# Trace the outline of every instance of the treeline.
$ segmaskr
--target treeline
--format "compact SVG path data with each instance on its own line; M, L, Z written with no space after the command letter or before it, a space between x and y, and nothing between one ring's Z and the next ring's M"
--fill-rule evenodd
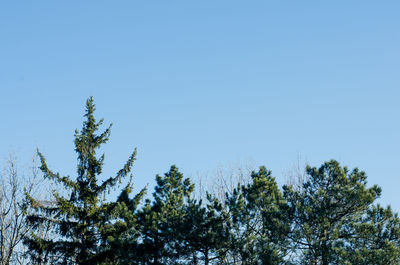
M100 182L97 177L102 173L104 156L95 154L99 147L108 141L110 134L110 127L99 133L103 120L97 122L94 116L95 106L91 97L87 100L85 118L82 130L75 133L75 149L78 155L77 178L63 176L49 169L44 156L38 151L40 159L40 168L46 180L62 185L63 189L53 193L53 200L40 200L27 192L25 201L26 225L31 229L24 236L25 256L31 264L105 264L269 264L295 264L326 265L331 264L356 265L380 265L400 264L400 220L396 213L375 203L382 190L377 186L367 186L367 178L365 173L356 169L350 170L333 160L316 167L306 167L307 176L301 186L286 185L280 188L268 169L261 167L252 173L248 184L241 184L221 197L208 193L202 200L194 196L194 184L173 165L165 175L156 175L156 185L151 199L144 199L146 188L135 194L131 194L133 189L130 171L135 160L136 150L131 155L123 168L114 176ZM106 193L124 180L128 182L115 201L107 199Z

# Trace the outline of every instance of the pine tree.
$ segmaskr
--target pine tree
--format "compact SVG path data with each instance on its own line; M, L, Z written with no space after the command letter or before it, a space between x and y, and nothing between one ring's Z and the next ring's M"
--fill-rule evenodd
M94 116L95 106L92 96L86 103L85 119L81 132L75 131L75 150L78 156L77 178L73 179L68 176L63 176L50 170L42 153L38 151L41 163L40 168L45 178L55 183L64 185L64 192L54 192L54 203L48 204L36 200L28 194L28 198L36 212L29 217L29 222L37 229L30 237L26 238L25 243L28 247L33 264L53 264L78 265L101 264L110 251L108 243L113 234L116 230L122 215L128 211L133 211L134 205L127 205L127 196L132 188L130 183L124 188L118 201L110 202L105 201L105 193L127 177L135 160L136 148L122 169L117 172L116 176L110 177L99 184L98 176L102 173L102 168L104 161L104 154L98 157L96 153L100 146L109 140L111 125L98 135L97 131L102 124L103 119L97 122ZM38 230L42 224L52 224L51 236L47 238L40 237ZM141 194L135 200L140 199ZM69 196L62 195L67 193Z
M183 221L183 227L179 230L185 250L186 264L190 263L195 265L202 264L206 265L211 264L224 264L225 259L229 244L229 231L224 224L228 215L223 211L223 205L215 198L208 194L207 195L208 202L203 205L204 202L193 199L189 200L185 208L185 218Z
M353 237L343 248L343 255L348 263L352 265L361 265L366 264L383 265L392 264L390 265L400 264L400 220L397 214L393 213L390 207L384 208L379 205L375 205L368 209L367 213L363 215L362 220L358 223L353 224L352 228L353 232Z
M185 255L185 250L183 240L183 228L186 217L185 208L190 198L191 193L193 192L194 186L188 178L184 179L183 174L179 172L177 166L171 166L170 170L163 176L157 175L156 180L157 184L153 193L154 201L147 200L142 210L139 214L138 221L141 227L141 243L139 247L141 255L141 264L152 264L156 265L165 264L179 264L181 260Z
M324 163L321 167L315 168L307 167L308 180L304 184L301 190L296 190L289 186L284 186L284 195L292 210L292 219L293 221L291 237L292 243L296 248L299 258L296 262L299 264L318 265L341 264L348 264L344 257L346 254L345 248L354 237L354 231L353 227L363 223L362 218L375 200L381 194L381 190L377 185L367 188L366 174L356 169L350 171L345 167L341 167L337 161L332 160Z
M229 224L231 235L231 262L242 264L287 264L284 260L287 250L286 246L288 243L286 236L288 233L290 225L290 221L287 217L288 208L283 196L269 170L264 167L260 167L259 171L253 172L251 176L252 182L247 185L239 185L231 194L227 194L227 199L225 205L228 209L224 210L230 213L230 220Z

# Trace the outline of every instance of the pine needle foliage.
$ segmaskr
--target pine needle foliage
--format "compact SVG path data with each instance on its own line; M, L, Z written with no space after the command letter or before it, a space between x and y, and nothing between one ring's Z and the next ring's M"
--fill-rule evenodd
M284 260L287 250L288 241L286 237L288 233L290 220L288 220L287 215L288 208L281 192L279 189L274 177L271 175L271 171L262 166L251 174L251 183L244 185L238 184L237 188L233 190L232 194L227 194L225 205L230 215L229 225L231 234L230 239L230 252L231 260L240 260L240 264L288 264Z
M104 160L104 154L98 156L97 152L101 145L109 140L111 129L111 124L103 132L97 133L104 120L96 121L94 116L95 106L92 96L86 102L85 120L81 131L75 130L75 150L78 156L77 175L76 179L55 173L48 168L44 155L39 151L37 152L41 162L40 168L45 178L57 184L61 184L65 187L63 193L54 192L54 203L44 203L26 194L35 212L27 218L34 228L32 234L26 238L25 243L28 247L30 257L35 264L54 264L77 265L104 264L105 257L110 253L109 242L112 235L118 228L118 223L125 212L131 212L143 195L143 191L132 201L128 196L132 189L131 181L122 191L117 201L107 202L104 195L129 175L136 156L136 148L132 153L122 169L118 171L116 175L108 178L101 183L98 178L102 171ZM52 226L50 232L44 236L40 229L45 224Z
M223 201L213 194L207 194L207 203L193 198L194 184L173 165L167 173L156 176L156 184L152 199L147 199L140 208L146 189L142 190L131 199L132 183L131 169L136 157L136 148L120 171L100 182L105 155L98 155L99 148L109 140L111 125L102 132L98 132L103 123L103 119L96 121L94 116L95 106L92 97L86 101L85 119L81 131L75 131L75 148L78 158L76 178L61 175L50 170L42 153L38 151L41 164L40 169L47 180L59 185L59 189L53 193L54 201L40 201L29 194L25 194L31 207L27 219L33 231L24 240L31 263L41 265L177 265L181 264L208 265L214 264L225 265L291 265L295 264L320 265L359 265L372 264L377 265L400 264L400 218L389 207L385 208L374 203L381 196L381 188L376 185L368 187L366 174L356 168L351 171L334 160L326 162L318 168L307 166L306 171L307 177L302 186L285 185L280 189L270 170L264 167L252 172L250 182L244 185L239 182L236 189L226 191ZM107 200L107 193L126 178L130 179L115 201Z
M153 193L154 201L147 200L143 208L138 215L138 221L142 230L141 242L140 246L141 260L139 264L152 264L156 265L167 264L180 264L180 259L185 253L182 237L183 227L184 223L187 218L187 214L185 208L190 198L191 193L193 192L194 186L187 177L186 179L176 166L172 165L169 171L162 176L157 174L156 179L157 184Z
M284 194L292 211L292 217L293 223L291 236L292 242L299 252L300 264L320 265L339 264L353 264L351 263L346 263L348 259L344 258L351 242L355 240L361 240L363 237L360 229L355 229L361 224L365 224L364 217L373 203L381 194L381 188L376 185L369 188L367 186L367 177L365 172L360 171L356 168L351 171L346 167L341 167L337 161L333 160L324 163L320 168L308 166L306 170L309 178L304 184L302 190L296 190L289 186L284 187Z

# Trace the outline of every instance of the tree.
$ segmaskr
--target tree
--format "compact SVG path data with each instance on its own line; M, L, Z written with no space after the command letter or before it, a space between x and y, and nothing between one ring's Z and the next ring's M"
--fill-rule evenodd
M139 244L141 233L141 228L138 223L138 206L141 202L143 197L146 193L146 189L142 189L133 199L129 198L130 189L130 183L119 196L117 200L117 204L114 209L118 220L105 224L102 229L103 239L105 243L105 250L98 256L98 260L102 261L101 264L105 265L130 264L128 265L136 264L140 261L140 257L142 254L140 251Z
M3 172L0 176L0 265L19 264L26 264L27 262L23 255L23 247L22 242L25 235L30 232L31 228L26 222L26 218L28 213L27 204L24 194L25 190L36 194L37 189L41 183L37 182L37 171L34 165L32 166L28 176L25 176L18 168L16 156L10 153L9 157L4 168ZM41 193L45 194L44 189Z
M26 238L25 243L28 247L32 261L36 264L74 264L78 265L97 264L104 262L105 253L110 253L108 241L114 230L109 227L117 224L122 212L126 210L126 206L123 200L109 202L105 201L105 193L127 177L135 160L136 148L122 169L118 171L116 175L108 178L99 184L98 176L102 173L104 154L98 157L97 152L100 146L109 140L111 125L98 135L97 131L102 124L103 118L98 123L94 117L95 105L91 96L86 103L85 119L81 132L75 131L75 150L78 156L77 175L75 180L67 176L62 176L58 173L54 173L48 168L44 155L38 151L41 163L40 169L44 173L44 178L63 186L68 196L64 196L58 192L54 191L55 205L45 205L28 194L27 198L35 211L28 219L29 223L33 225L35 233ZM39 225L47 223L54 225L51 238L46 239L37 234ZM131 190L130 183L121 193L129 194Z
M332 160L323 164L320 168L310 167L308 166L306 170L308 177L304 184L302 189L294 189L290 186L284 186L284 196L288 203L291 209L293 223L290 237L298 255L297 263L315 265L344 264L347 262L344 258L345 248L355 237L353 228L364 223L362 218L374 201L381 193L381 189L375 185L370 188L367 188L366 174L356 168L350 172L346 167L341 167L337 161Z
M231 244L230 249L231 263L238 264L286 264L284 259L287 251L286 246L288 243L286 237L290 224L286 214L288 208L283 196L269 170L261 166L257 172L254 171L251 176L251 182L247 185L239 185L232 193L226 195L225 211L229 212L230 218L227 224L231 233Z
M167 173L163 176L157 175L156 180L157 184L153 193L154 201L147 200L142 210L138 216L138 221L141 228L141 243L139 247L141 255L140 259L140 264L153 264L157 265L164 264L178 264L185 255L185 249L183 243L183 231L184 221L187 217L185 211L185 206L190 199L190 196L193 191L194 186L188 178L184 179L183 174L179 172L177 167L173 165Z
M190 199L185 207L183 225L179 232L181 236L187 262L195 265L202 264L224 264L229 244L229 231L224 224L228 216L223 210L223 206L217 198L208 194L207 203L203 204L202 200Z
M400 220L397 214L393 213L390 207L384 208L379 205L375 205L368 209L367 213L363 215L362 220L358 223L354 224L352 228L355 235L344 248L343 252L348 262L353 265L372 264L377 265L396 264L400 264L399 258L400 256Z

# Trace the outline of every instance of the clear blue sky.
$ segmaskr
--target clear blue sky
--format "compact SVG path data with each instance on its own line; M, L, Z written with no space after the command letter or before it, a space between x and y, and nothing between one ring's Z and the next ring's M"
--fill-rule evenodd
M369 174L369 183L376 183L383 187L382 202L400 210L399 188L400 182L400 1L395 1L110 1L1 1L0 6L0 106L1 123L0 156L5 157L10 149L14 150L24 164L37 147L46 155L50 167L65 174L74 175L76 158L73 148L73 129L81 127L85 100L93 94L97 107L97 115L114 124L110 143L103 149L106 153L105 174L115 173L126 160L134 147L138 147L138 160L134 168L135 181L138 186L154 183L154 174L166 172L171 164L176 164L187 176L238 161L253 160L270 168L280 183L284 182L282 176L295 162L299 154L312 165L318 166L324 161L333 158L350 167L357 166Z

